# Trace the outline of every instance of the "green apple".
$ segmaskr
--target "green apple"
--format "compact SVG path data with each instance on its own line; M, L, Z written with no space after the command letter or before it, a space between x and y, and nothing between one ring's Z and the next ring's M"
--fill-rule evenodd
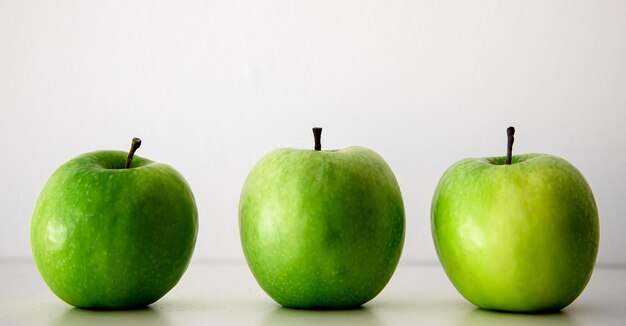
M341 150L321 150L320 139L321 128L313 128L316 139L315 150L280 149L270 152L256 164L246 179L241 195L239 207L239 223L242 247L248 264L259 285L276 301L285 307L316 309L340 309L360 306L375 297L389 281L397 265L403 248L405 220L402 196L394 174L384 160L372 150L361 147L352 147Z
M432 203L431 219L432 233L438 256L448 277L456 288L467 300L484 309L520 312L558 311L573 302L583 290L591 277L599 246L599 225L598 212L592 191L582 174L572 164L561 158L544 154L511 155L514 129L510 127L509 132L509 148L507 157L499 157L462 160L451 166L442 177L436 189Z
M80 308L103 309L125 309L143 307L156 301L173 288L186 270L194 249L198 225L196 204L192 192L183 177L170 166L132 155L141 142L134 138L130 154L119 151L99 151L83 154L65 163L54 172L45 185L38 198L31 220L31 244L34 261L45 282L56 295L67 303Z

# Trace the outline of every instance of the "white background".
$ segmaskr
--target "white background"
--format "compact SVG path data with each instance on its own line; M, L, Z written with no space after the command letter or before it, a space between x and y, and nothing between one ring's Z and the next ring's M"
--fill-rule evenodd
M138 155L172 165L187 178L196 196L201 222L194 260L242 260L237 223L238 194L251 167L265 152L278 147L312 148L311 126L324 126L323 146L328 149L360 144L381 153L395 172L403 192L407 216L407 234L403 261L437 261L430 233L430 200L438 179L448 166L461 158L504 155L508 125L517 126L515 153L543 152L565 157L584 173L596 195L601 221L600 264L626 264L625 210L626 166L624 127L626 115L626 1L396 1L392 0L228 1L18 1L0 0L0 253L0 259L30 260L29 237L30 215L39 190L56 167L76 155L98 149L127 149L134 135L145 141Z

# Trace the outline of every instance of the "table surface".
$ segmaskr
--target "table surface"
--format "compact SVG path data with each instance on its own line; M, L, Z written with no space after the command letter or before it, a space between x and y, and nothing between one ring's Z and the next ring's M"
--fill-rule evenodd
M360 309L341 311L309 311L282 308L271 300L258 286L243 261L201 262L192 263L183 278L176 287L160 300L146 309L130 311L91 311L72 308L55 297L48 289L40 277L33 263L25 262L0 262L0 325L90 325L117 325L218 325L322 325L327 326L352 324L367 325L483 325L487 324L526 325L626 325L626 267L596 267L592 279L583 294L571 305L559 313L531 315L492 312L478 309L463 299L450 284L440 266L434 263L404 263L399 266L394 276L382 293Z

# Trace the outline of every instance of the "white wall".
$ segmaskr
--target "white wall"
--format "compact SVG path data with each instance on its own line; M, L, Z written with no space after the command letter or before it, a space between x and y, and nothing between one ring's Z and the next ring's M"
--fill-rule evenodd
M516 152L546 152L565 157L585 174L595 193L601 216L601 264L626 263L626 226L624 121L626 116L626 1L339 1L335 0L285 1L68 1L0 1L0 219L0 258L30 260L28 237L31 210L39 190L56 167L77 154L98 149L127 149L133 135L145 140L139 155L173 165L188 179L196 195L202 225L194 259L242 259L238 236L237 211L239 191L250 168L265 152L278 147L313 147L310 127L324 126L323 144L326 149L362 144L379 152L395 171L404 194L408 229L403 260L436 260L429 227L429 205L437 180L449 165L462 158L505 154L505 127L517 126Z

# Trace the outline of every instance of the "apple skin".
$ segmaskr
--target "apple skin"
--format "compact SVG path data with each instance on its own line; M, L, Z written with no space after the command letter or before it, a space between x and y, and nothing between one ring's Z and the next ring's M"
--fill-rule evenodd
M242 247L248 264L256 280L266 293L280 304L287 307L313 309L339 309L357 307L374 298L387 284L395 270L401 255L404 240L405 218L401 193L394 174L383 159L373 151L362 147L351 147L343 150L322 151L291 149L280 149L270 152L257 163L247 178L241 194L239 209L239 223Z
M511 165L505 165L505 157L461 160L449 168L439 182L432 201L431 219L432 233L438 256L448 277L459 292L473 304L484 309L517 312L533 312L558 311L573 302L584 289L592 274L599 245L599 225L598 212L593 194L583 175L572 165L562 158L544 154L527 154L513 157Z
M76 307L95 309L127 309L144 307L156 301L173 288L186 270L194 249L198 225L197 210L193 194L183 177L170 166L134 156L132 168L124 169L127 153L119 151L98 151L81 155L60 166L50 177L39 196L32 216L31 227L31 246L34 260L41 275L52 291L65 302Z

